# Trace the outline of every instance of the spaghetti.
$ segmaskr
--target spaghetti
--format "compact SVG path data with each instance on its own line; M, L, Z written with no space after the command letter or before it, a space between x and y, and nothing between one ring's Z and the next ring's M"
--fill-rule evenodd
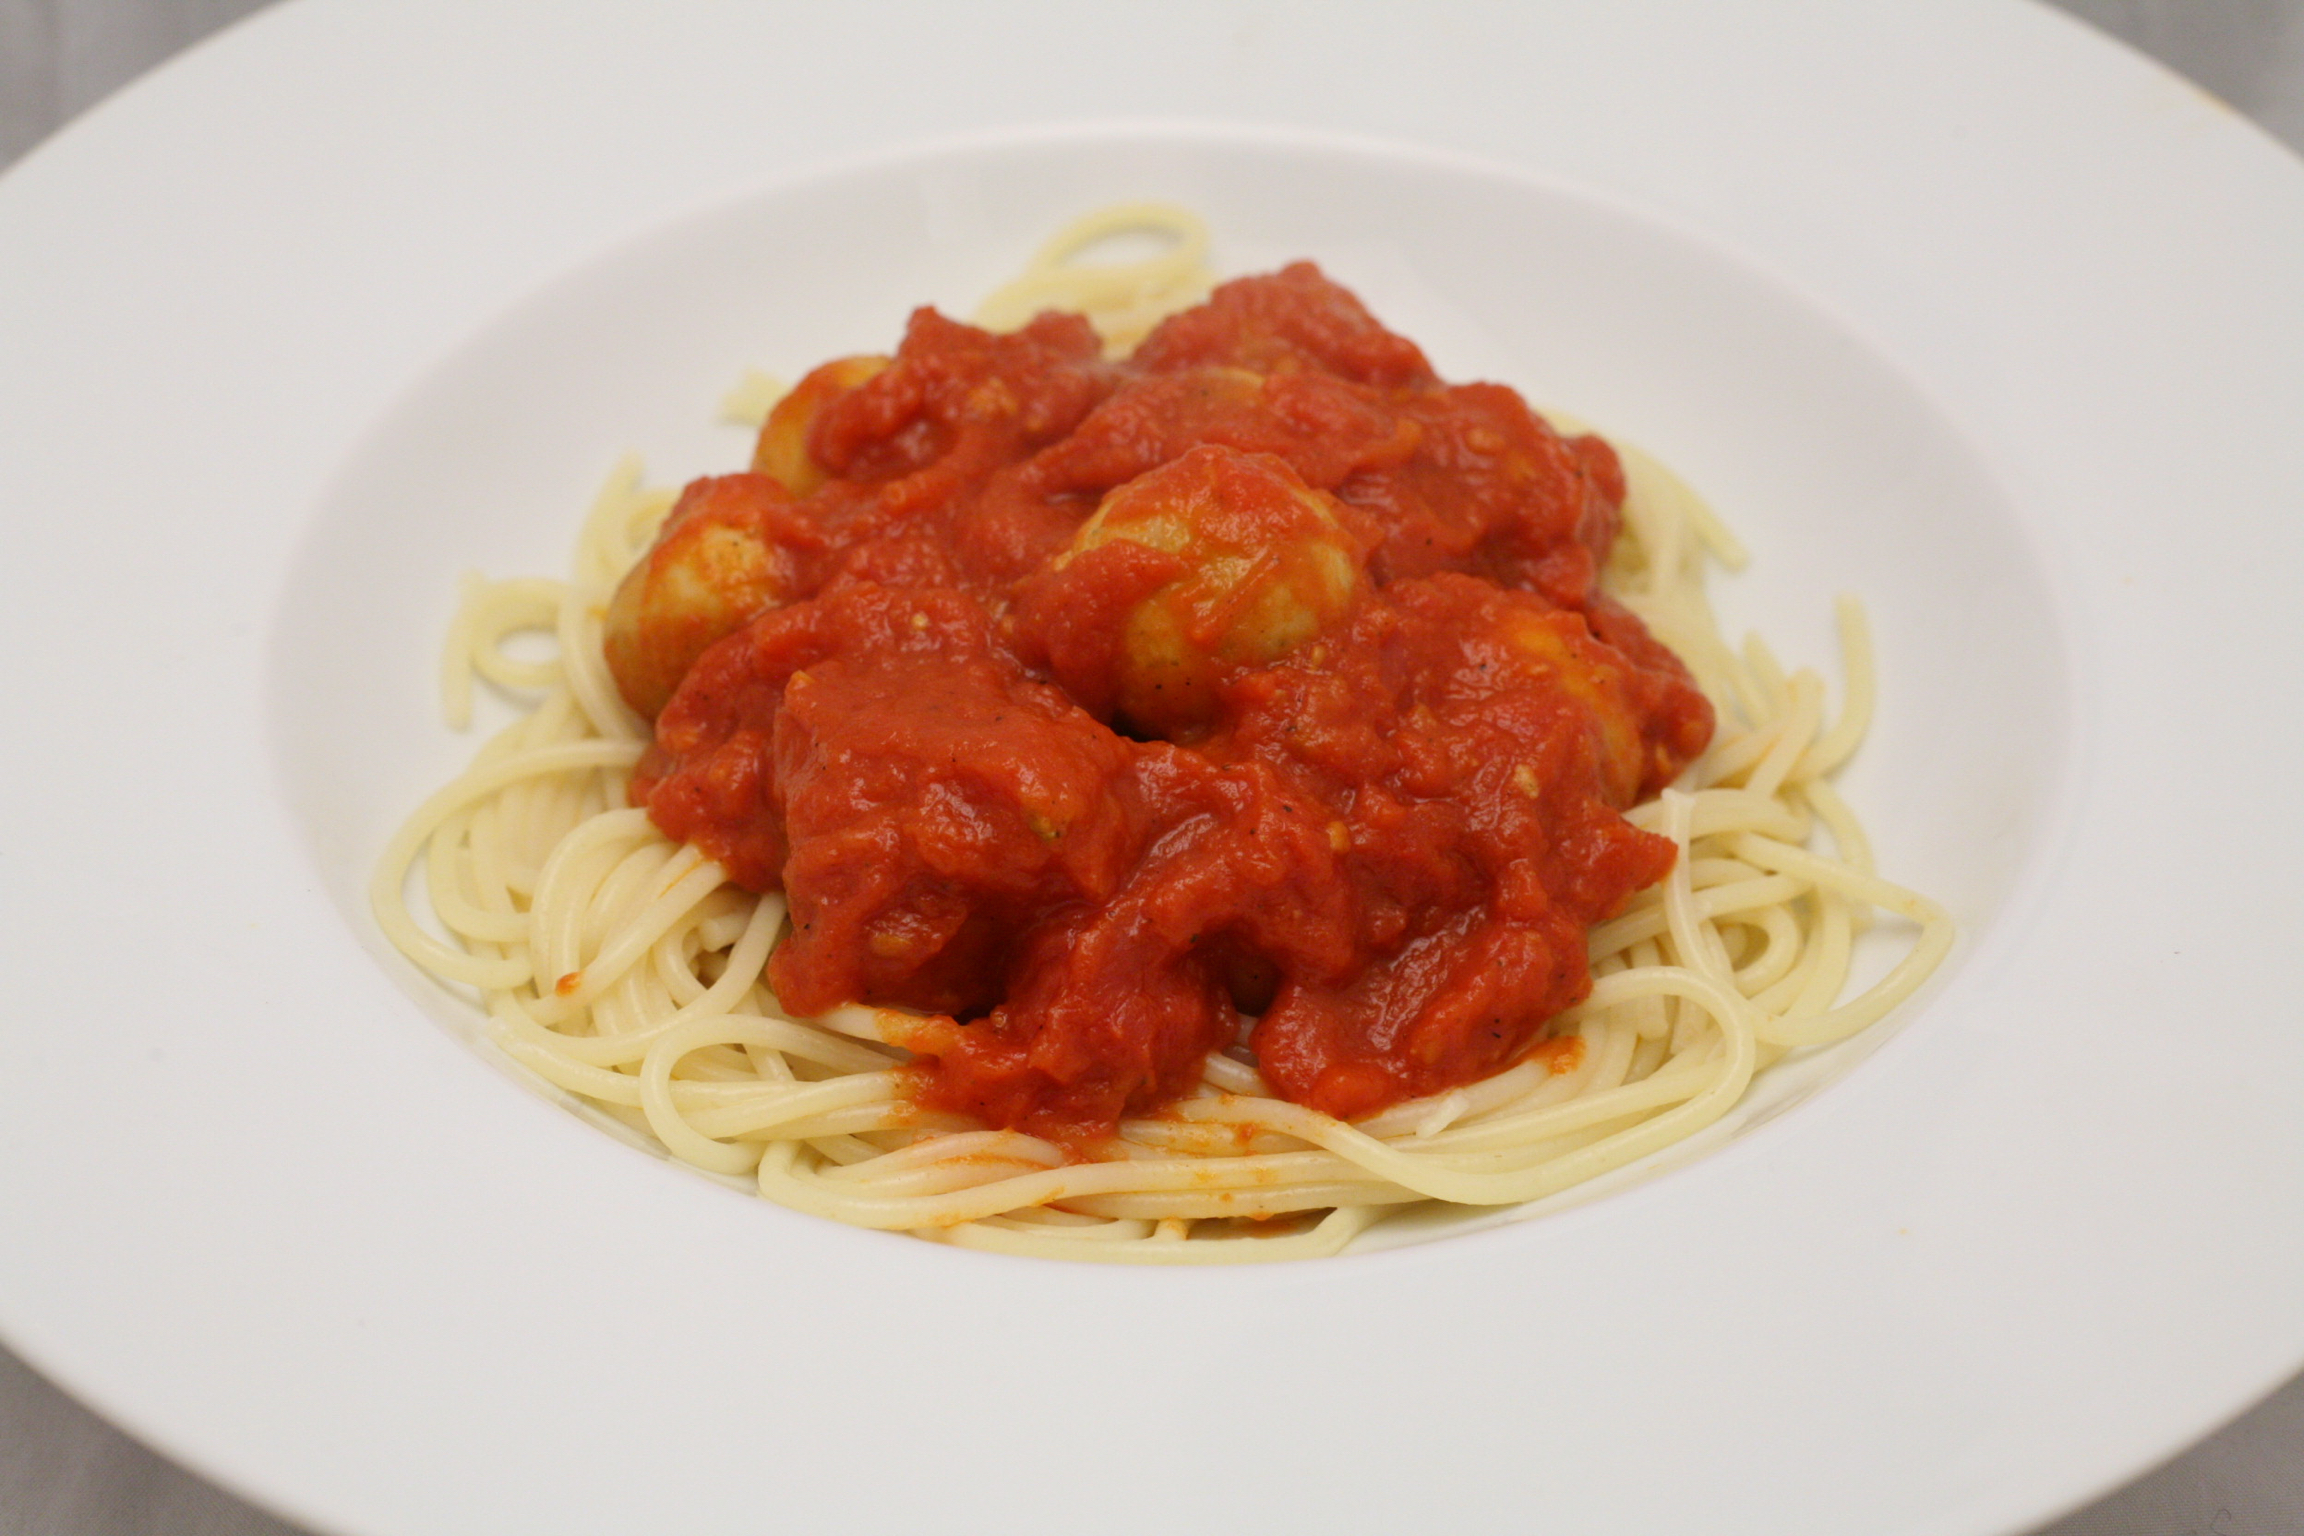
M922 1103L906 1079L917 1016L858 1004L790 1018L761 978L787 920L784 897L738 890L706 854L668 839L628 795L651 728L623 702L603 660L602 620L619 580L646 553L673 497L643 488L637 463L619 465L585 521L567 582L466 580L443 675L450 721L466 720L475 677L538 701L408 820L380 858L371 895L383 930L419 967L480 999L492 1041L539 1077L637 1128L672 1155L792 1207L852 1223L1014 1253L1167 1264L1332 1254L1385 1214L1423 1201L1494 1207L1537 1200L1659 1151L1712 1123L1784 1052L1847 1038L1908 998L1951 946L1951 923L1936 904L1877 877L1862 830L1829 783L1863 737L1873 700L1870 649L1860 609L1840 604L1847 699L1830 718L1817 674L1785 671L1757 639L1736 650L1722 640L1703 593L1708 563L1741 564L1742 550L1700 501L1653 460L1620 448L1629 493L1602 586L1686 662L1721 721L1712 745L1668 788L1626 818L1673 845L1670 873L1589 932L1590 994L1552 1022L1549 1038L1497 1074L1344 1121L1279 1096L1244 1049L1209 1053L1194 1088L1156 1113L1125 1118L1093 1157L1021 1129L995 1129ZM1131 208L1065 232L1036 262L1029 295L1003 289L987 315L1014 322L1056 291L1100 307L1099 330L1123 345L1203 289L1199 227ZM1174 235L1180 261L1087 291L1062 271L1085 245L1151 217ZM1917 927L1909 952L1862 994L1844 1002L1856 935L1881 911ZM516 659L506 642L533 631L554 637L551 661ZM412 871L421 877L434 927L405 901Z

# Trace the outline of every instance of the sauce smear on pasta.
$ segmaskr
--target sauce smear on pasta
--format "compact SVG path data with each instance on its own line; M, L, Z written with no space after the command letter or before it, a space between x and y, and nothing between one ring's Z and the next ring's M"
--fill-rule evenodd
M1678 660L1595 584L1617 530L1624 478L1605 442L1556 434L1507 387L1441 382L1420 353L1307 263L1225 285L1112 362L1084 320L1049 314L1002 336L920 310L893 358L844 358L811 374L768 418L750 472L693 483L611 607L606 649L621 691L656 727L631 792L666 834L708 852L739 886L785 892L793 926L765 973L783 1007L805 1017L851 1001L913 1010L914 1101L1081 1147L1191 1091L1210 1052L1245 1045L1279 1096L1344 1119L1491 1076L1536 1050L1549 1020L1588 992L1587 930L1670 870L1674 846L1619 814L1667 784L1709 741L1713 713Z

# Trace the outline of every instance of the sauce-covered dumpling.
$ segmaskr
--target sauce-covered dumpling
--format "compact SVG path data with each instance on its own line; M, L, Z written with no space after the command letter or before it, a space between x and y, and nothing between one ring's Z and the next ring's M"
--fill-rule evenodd
M829 473L810 450L810 434L828 406L887 369L891 360L885 356L866 354L839 359L815 369L773 406L757 438L752 466L755 472L771 477L796 496L807 496L825 482Z
M1174 577L1133 603L1122 618L1110 689L1121 717L1139 730L1173 739L1198 735L1214 717L1216 683L1229 669L1270 663L1317 635L1348 611L1360 585L1364 553L1339 520L1333 499L1306 486L1282 461L1205 445L1112 491L1075 538L1077 556L1123 542L1170 556L1179 567ZM1091 568L1074 559L1063 568L1080 580Z
M655 543L625 576L614 595L605 621L604 656L625 701L645 718L655 718L703 650L787 598L791 587L790 561L770 524L790 502L782 485L755 472L699 479L685 488Z

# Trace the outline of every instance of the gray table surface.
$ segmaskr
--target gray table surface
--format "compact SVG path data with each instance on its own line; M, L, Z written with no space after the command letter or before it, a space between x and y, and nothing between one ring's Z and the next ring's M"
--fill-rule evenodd
M106 1424L0 1348L0 1536L298 1536L298 1531L166 1461ZM268 0L0 0L0 169L8 165L68 120L200 38L260 8ZM2304 1536L2304 1376L2169 1464L2033 1536ZM2292 147L2304 152L2304 0L2055 0L2061 7L2140 49L2212 91Z

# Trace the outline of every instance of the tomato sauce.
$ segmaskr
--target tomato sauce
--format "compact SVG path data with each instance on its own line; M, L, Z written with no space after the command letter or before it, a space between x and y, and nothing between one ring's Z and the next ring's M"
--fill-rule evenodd
M809 376L764 427L753 471L692 485L610 616L609 660L628 699L658 720L632 793L666 833L711 853L747 889L785 891L794 926L767 969L779 1001L800 1016L855 1001L914 1009L917 1101L1081 1146L1191 1090L1209 1051L1246 1046L1278 1094L1345 1119L1491 1075L1541 1047L1547 1021L1587 993L1586 930L1669 870L1673 848L1620 815L1670 780L1710 739L1712 712L1677 660L1595 585L1617 530L1624 481L1603 441L1557 435L1504 386L1444 384L1420 353L1307 263L1225 286L1112 364L1083 320L1053 314L999 337L921 310L893 358L843 359Z

